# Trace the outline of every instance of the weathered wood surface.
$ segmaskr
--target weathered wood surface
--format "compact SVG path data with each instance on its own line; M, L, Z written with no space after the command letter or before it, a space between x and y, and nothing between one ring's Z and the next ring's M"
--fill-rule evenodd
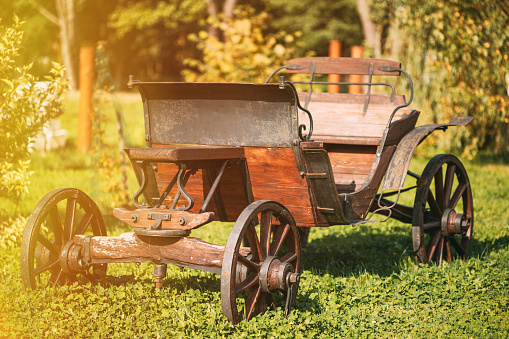
M311 203L306 180L301 177L297 168L294 151L290 148L243 147L246 159L254 200L275 200L286 206L294 217L298 226L310 226L316 223L315 217ZM216 219L224 221L235 221L248 203L246 199L246 193L241 173L241 165L232 162L227 167L219 185L219 189L226 214L226 219L220 219L214 200L213 199L206 210L216 213ZM210 189L211 184L204 170L198 170L195 174L191 175L185 188L195 201L195 205L190 211L197 213ZM175 164L158 163L156 175L160 194L164 191L178 169ZM166 203L170 204L169 198L173 197L176 191L176 186L170 193ZM188 204L182 196L179 201L178 206ZM169 145L154 145L158 147L172 147Z
M184 211L170 211L166 209L144 209L128 210L124 208L115 208L113 211L113 215L118 219L131 226L136 227L147 227L153 225L156 221L148 218L147 214L151 213L154 214L165 214L170 216L170 220L163 220L161 223L161 229L169 229L190 230L198 228L214 220L214 212L206 212L198 214ZM179 221L182 216L188 221L185 225L181 225Z
M222 159L240 159L245 158L243 147L199 146L172 146L174 147L132 148L125 150L131 160L147 160L157 162L174 162L197 161L215 160Z
M390 117L396 107L405 103L404 96L397 95L391 104L389 95L372 94L365 115L364 108L365 94L325 93L312 93L308 108L313 117L314 126L313 139L330 143L345 144L378 145L381 139ZM409 119L406 123L396 125L400 138L414 127L417 119ZM409 108L404 108L397 111L394 117L393 122L410 117L413 110ZM299 115L299 121L307 122L308 118L302 111ZM299 93L299 98L301 102L305 101L307 93Z
M220 195L221 199L216 203L215 199L211 200L206 210L215 214L216 220L232 222L236 220L244 208L248 206L249 202L249 192L243 181L242 173L245 169L243 164L238 162L230 162L226 167L216 192ZM194 200L194 206L190 211L195 213L199 213L205 199L209 192L216 174L219 172L219 163L214 169L208 169L214 171L212 180L210 180L206 169L197 170L195 174L191 175L185 187L185 189ZM158 171L156 172L157 184L160 194L162 194L174 176L178 172L178 168L175 164L157 163ZM177 191L177 185L175 185L163 204L170 206ZM188 205L184 197L180 197L177 206Z
M394 61L380 59L360 58L350 58L344 57L340 58L322 57L309 57L305 58L298 58L289 60L287 64L290 65L302 65L306 67L305 69L295 70L287 69L286 73L310 73L309 67L312 61L315 63L315 74L329 74L352 75L368 75L369 66L372 62L374 67L373 72L374 75L399 75L400 71L394 72L385 72L378 69L381 66L401 67L401 63Z
M92 261L101 262L125 262L131 260L135 262L139 259L149 259L150 261L159 262L171 261L172 264L197 267L214 272L220 272L222 265L225 247L220 245L211 244L196 238L189 237L179 238L155 238L143 237L143 240L131 232L115 237L95 236L90 239L89 250L89 254ZM75 244L86 247L85 236L81 235L73 238ZM249 248L241 248L240 253L247 256L249 253Z

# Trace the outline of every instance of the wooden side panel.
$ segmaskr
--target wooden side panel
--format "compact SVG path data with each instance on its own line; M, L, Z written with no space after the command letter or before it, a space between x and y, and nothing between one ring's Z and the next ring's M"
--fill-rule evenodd
M352 192L360 188L366 180L372 168L373 163L375 159L376 147L371 146L343 145L325 144L323 145L328 152L333 171L335 182L337 184L339 193L345 193Z
M250 147L245 149L245 152L249 170L254 198L256 200L275 200L281 203L290 210L295 219L298 226L313 226L317 225L313 211L308 190L307 181L299 175L294 154L293 149L289 148L258 148ZM326 221L322 220L318 222L318 226L327 226Z
M243 182L241 171L243 166L241 162L230 162L226 168L219 185L218 189L220 193L222 202L222 206L217 206L214 199L211 200L206 210L215 213L215 220L228 221L235 221L242 211L248 204L245 188ZM212 184L205 169L198 169L195 174L191 175L185 187L185 189L194 200L194 206L191 211L198 214L209 191ZM158 163L156 175L159 193L162 194L174 176L179 171L177 165L170 163ZM177 191L177 185L175 185L168 196L164 204L171 205L171 202ZM187 201L184 197L180 197L177 206L187 205ZM216 174L219 172L220 166L210 169ZM171 145L153 145L156 147L171 147ZM222 214L225 217L221 218Z
M299 226L313 226L317 224L310 199L306 180L299 175L293 149L285 148L245 147L245 153L254 200L274 200L280 202L289 209ZM227 218L221 221L235 221L243 210L248 205L242 179L240 163L231 163L224 172L219 188ZM191 211L197 213L201 207L211 185L205 170L199 170L191 176L186 186L186 191L194 198L195 204ZM158 163L156 175L159 192L162 193L179 169L175 164L167 163ZM207 210L216 213L216 220L219 220L217 207L212 199ZM182 196L177 205L187 205L187 201ZM176 184L168 196L173 197L177 189ZM321 226L329 226L322 218L318 223ZM168 198L166 204L171 204ZM220 168L216 168L216 174Z

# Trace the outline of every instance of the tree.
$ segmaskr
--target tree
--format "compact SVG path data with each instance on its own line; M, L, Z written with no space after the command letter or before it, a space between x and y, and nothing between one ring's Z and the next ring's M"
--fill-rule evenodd
M350 46L362 44L363 37L361 25L356 8L355 0L340 0L336 1L320 0L302 0L298 1L276 0L263 0L266 6L266 10L274 17L270 25L272 31L281 30L288 32L294 32L299 31L302 33L298 40L301 45L296 50L296 55L302 56L311 51L315 51L318 56L327 56L329 43L332 40L338 40L342 42L343 50L346 54Z
M474 156L480 149L499 154L509 152L509 100L505 78L509 71L509 31L500 27L509 27L509 7L507 3L494 0L480 1L469 1L453 0L445 2L437 0L418 2L410 0L389 1L371 0L369 7L370 20L376 26L377 42L368 45L378 44L380 51L373 53L398 59L412 76L414 80L416 94L414 106L423 111L420 121L431 122L445 122L455 116L469 115L474 117L474 121L466 128L452 129L438 140L434 134L430 139L443 148L457 148L462 150L464 156Z
M255 8L247 5L237 7L234 11L232 18L226 19L222 16L208 18L210 24L218 29L222 39L202 31L197 34L190 36L190 40L197 43L197 47L203 54L202 60L192 59L185 60L185 64L189 67L182 72L186 81L222 82L263 82L274 69L284 64L286 60L292 58L296 45L295 36L282 31L274 33L266 33L269 16L266 12L256 13Z

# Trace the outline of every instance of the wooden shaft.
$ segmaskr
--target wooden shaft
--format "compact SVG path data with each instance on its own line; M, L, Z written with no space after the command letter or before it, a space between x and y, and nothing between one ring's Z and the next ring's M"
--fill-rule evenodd
M337 40L332 40L330 41L329 50L329 57L340 57L341 55L341 44L342 43ZM328 82L339 82L341 77L337 74L331 74L329 75L328 76ZM339 85L328 85L328 93L339 93Z
M79 88L80 94L78 120L78 126L77 149L81 152L89 152L91 145L91 134L92 118L91 120L93 106L92 102L94 82L95 72L95 46L82 46L80 49L80 57Z
M362 58L363 56L363 50L364 50L362 46L352 46L351 51L351 57L356 58ZM362 90L361 85L350 85L349 88L349 93L362 93ZM362 75L350 75L349 80L349 82L362 82Z
M142 240L132 232L115 237L95 236L90 238L90 247L88 251L92 263L109 262L128 262L147 261L167 263L208 271L215 273L220 273L222 265L224 253L224 246L208 243L196 238L189 237L179 238L146 237ZM74 243L86 247L85 236L81 235L76 235L73 239ZM247 255L248 248L240 248L242 254Z

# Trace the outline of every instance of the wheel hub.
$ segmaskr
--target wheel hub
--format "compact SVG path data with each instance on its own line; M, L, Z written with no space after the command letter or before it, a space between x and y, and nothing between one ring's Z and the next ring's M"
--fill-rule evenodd
M75 244L71 238L63 247L60 254L60 263L62 270L66 273L70 274L80 272L86 270L86 265L84 265L82 252L81 249L82 247Z
M470 219L464 214L456 213L454 209L446 209L442 217L441 223L441 227L442 233L446 236L457 234L462 234L467 231L470 226Z
M272 256L268 256L263 262L260 271L260 286L264 292L274 293L278 290L288 290L292 284L300 281L300 275L296 273L294 267L289 263L283 263L279 258Z

